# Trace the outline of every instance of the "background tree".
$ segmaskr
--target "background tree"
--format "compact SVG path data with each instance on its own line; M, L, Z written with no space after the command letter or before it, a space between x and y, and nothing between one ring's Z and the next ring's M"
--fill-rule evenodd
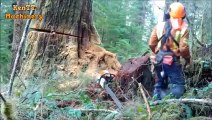
M211 21L212 17L211 10L212 5L212 1L206 1L208 0L202 1L199 0L195 1L184 0L180 1L183 2L185 4L187 12L187 17L189 21L190 31L190 43L192 47L191 50L192 50L192 54L194 59L198 59L198 57L208 58L212 54L210 51L202 53L197 52L198 50L207 45L207 46L211 46L209 45L212 44L212 39L211 41L212 36L212 32L208 32L212 30L212 23L207 21Z
M15 59L19 44L20 43L24 28L24 25L25 21L21 19L15 19L14 22L13 36L12 47L12 55L11 66L10 70L11 68L10 72L12 70L13 64ZM16 3L12 5L22 6L26 5L26 1L24 0L16 0ZM16 14L22 14L26 13L26 11L18 10L13 12ZM19 70L20 66L20 62L18 62L17 66L17 70ZM12 7L13 9L13 6Z
M0 82L1 82L4 81L5 83L9 76L9 72L11 60L11 44L13 36L12 32L13 30L13 20L10 20L4 19L5 15L5 13L12 13L12 5L13 1L11 0L7 0L9 1L1 1L1 6L0 4L1 12L0 17L1 15L0 23L0 27L1 31L0 36L0 79L1 77Z
M150 6L150 2L147 0L143 1L139 0L127 0L129 1L124 0L110 1L94 0L93 6L94 8L94 23L102 39L102 46L108 50L117 53L119 61L122 62L126 61L127 59L132 57L139 56L145 51L148 50L147 41L150 34L151 28L152 23L154 22L152 18L153 17L152 10Z

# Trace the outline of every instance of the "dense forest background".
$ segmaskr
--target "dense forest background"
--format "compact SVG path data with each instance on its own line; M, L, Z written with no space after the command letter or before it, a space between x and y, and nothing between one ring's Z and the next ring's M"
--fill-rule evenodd
M101 40L101 46L107 50L116 54L119 61L123 63L130 58L141 56L144 52L149 51L148 42L149 37L153 28L159 21L163 21L164 6L173 2L173 0L93 0L92 7L92 15L94 24ZM212 46L212 0L179 0L185 5L187 14L186 15L187 19L186 20L190 27L190 32L189 43L192 55L192 59L196 60L200 57L211 60L211 53L200 51L204 48L208 48L208 46ZM90 98L86 94L81 91L73 91L73 94L67 93L66 96L58 97L54 92L53 88L46 89L43 84L37 89L47 90L45 93L36 91L36 94L29 94L29 92L34 92L34 90L28 90L24 92L24 95L21 95L20 91L15 92L16 96L21 98L21 103L26 100L29 104L29 106L24 106L24 104L20 104L16 109L21 109L23 110L17 113L20 118L22 117L28 119L36 119L36 116L43 117L48 114L48 109L53 112L55 103L51 102L51 101L55 96L61 99L66 100L71 97L80 99L84 105L84 108L92 109L93 108L105 108L107 103L96 104L92 103ZM17 2L14 0L1 0L0 9L1 7L0 16L1 16L0 21L0 89L5 89L8 84L14 57L12 48L13 46L14 20L10 20L4 19L6 13L14 13L11 6ZM78 120L81 116L85 116L90 119L93 119L93 114L82 115L82 113L73 109L64 108L60 110L54 111L55 114L50 115L51 120L58 116L62 119L67 119L71 116ZM140 118L146 119L147 111L143 110L145 105L139 105L136 102L137 107L136 112L133 113L131 108L123 113L122 117L133 118L138 115L139 112L144 112L145 114L140 115ZM189 116L190 108L184 104L182 109L175 104L167 111L177 119L183 116L179 111L184 109L185 107L187 116ZM201 97L206 98L211 97L210 91L208 94L208 89L212 89L210 83L206 88L202 90ZM41 101L40 97L51 107L47 109L45 105L40 112L36 107ZM104 115L108 119L114 118L116 113L113 112L109 115L105 113L96 115L98 120ZM82 75L80 79L88 79L88 81L83 83L83 86L87 85L90 78ZM36 3L35 0L29 0L25 3L32 4ZM24 48L22 51L21 63L24 58ZM155 113L157 118L161 118L162 114ZM28 113L24 113L24 110L33 110ZM172 118L166 114L164 119ZM154 111L160 108L154 107L153 106ZM26 21L24 21L21 25L25 25ZM165 108L163 109L159 109L161 113ZM55 76L51 77L55 79ZM195 91L195 88L191 89ZM203 93L207 91L207 94Z
M163 12L163 6L160 5L166 1L160 0L143 0L145 1L137 0L128 0L130 1L123 0L119 0L115 1L111 0L107 1L97 0L93 0L93 20L101 39L103 47L112 52L117 54L119 61L124 62L129 58L141 55L144 51L148 50L147 42L149 38L151 31L158 21L162 21L161 17ZM189 18L189 23L191 31L189 42L193 52L199 47L199 43L210 45L211 43L211 29L212 23L207 21L209 21L212 19L211 12L211 1L207 0L203 1L199 0L195 1L189 0L181 0L180 2L184 3L186 7L187 15L188 20ZM5 77L8 76L11 62L11 53L13 33L13 20L5 20L4 17L5 13L15 13L12 9L12 4L16 1L10 0L6 1L2 1L1 4L1 51L0 53L1 77ZM171 0L166 0L167 3L171 3ZM27 1L30 3L32 1Z

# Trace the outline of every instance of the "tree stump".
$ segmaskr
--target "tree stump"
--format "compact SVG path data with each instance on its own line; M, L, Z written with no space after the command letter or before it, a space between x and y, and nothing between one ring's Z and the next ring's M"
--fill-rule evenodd
M49 1L38 0L36 9L35 14L42 14L43 18L42 20L33 20L30 26L31 30L28 34L27 48L25 52L26 56L25 58L19 74L22 80L33 77L38 77L47 78L51 75L55 73L62 75L77 76L80 71L84 72L91 76L95 76L95 74L98 70L102 70L106 69L113 73L117 71L120 67L120 63L116 60L116 55L98 46L101 42L94 26L92 23L92 0L47 0Z

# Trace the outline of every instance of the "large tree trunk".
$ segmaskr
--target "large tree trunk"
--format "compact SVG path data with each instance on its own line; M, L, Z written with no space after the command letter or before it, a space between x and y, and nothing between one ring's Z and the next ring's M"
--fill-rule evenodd
M12 69L15 59L18 48L19 43L20 43L24 28L24 21L20 19L15 19L14 22L13 38L12 45L12 58L10 71L12 71ZM22 6L26 4L25 1L26 0L16 0L17 6ZM25 12L23 11L15 11L16 14L22 14ZM20 62L18 62L17 66L17 70L19 70L20 66Z
M21 68L20 75L23 79L30 77L34 77L38 76L44 78L56 73L62 75L75 76L81 71L87 73L92 76L99 70L106 69L113 73L119 69L120 65L116 58L115 54L109 52L98 46L100 42L98 35L95 28L92 23L92 0L47 0L49 1L42 0L38 0L37 10L36 8L35 14L43 14L43 21L37 20L32 21L31 26L30 25L31 30L28 35L28 41L27 54L24 62Z

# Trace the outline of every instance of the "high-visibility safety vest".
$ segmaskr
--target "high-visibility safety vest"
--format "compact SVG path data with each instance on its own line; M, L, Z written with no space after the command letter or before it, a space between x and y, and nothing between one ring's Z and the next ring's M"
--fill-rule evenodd
M179 43L180 42L180 38L184 35L188 27L188 26L184 21L181 28L183 28L181 30L177 30L175 36L173 36L177 43L178 42ZM162 23L158 23L156 27L157 31L156 30L157 34L158 39L160 39L164 33L164 29L165 25L166 22L160 22ZM172 44L173 42L173 47L171 48L173 51L178 49L178 47L173 41ZM160 40L157 45L157 49L159 50L161 46L161 40Z

